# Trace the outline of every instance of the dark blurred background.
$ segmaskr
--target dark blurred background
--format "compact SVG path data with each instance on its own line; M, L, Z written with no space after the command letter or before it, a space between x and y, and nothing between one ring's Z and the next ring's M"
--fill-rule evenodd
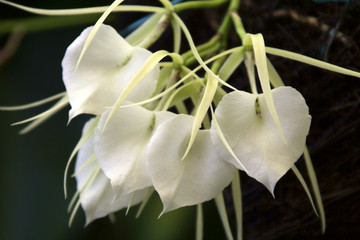
M281 58L270 57L286 84L297 88L304 96L309 106L313 120L308 142L324 202L328 225L325 235L321 235L320 225L301 186L291 172L282 177L275 190L275 201L265 188L245 175L241 175L244 206L244 239L356 239L360 234L360 166L359 161L360 79L340 75ZM67 107L27 135L18 135L23 126L9 127L13 123L45 111L52 104L23 111L0 113L0 239L190 239L194 239L195 208L184 208L157 218L162 209L158 197L154 196L141 217L135 220L136 208L132 209L126 218L124 210L117 213L117 220L114 225L106 218L94 222L84 228L84 214L80 209L72 227L67 227L69 216L66 211L70 200L64 200L62 180L66 162L81 133L82 127L88 116L76 117L67 127ZM246 30L251 33L263 33L267 45L297 52L360 72L360 1L293 1L243 0L240 11ZM83 29L95 22L97 16L74 20L73 26L12 35L20 41L15 53L0 65L0 105L19 105L42 99L65 90L61 76L61 61L67 47L80 33ZM188 11L181 15L189 27L197 44L207 41L220 23L226 8ZM108 0L74 1L67 0L39 1L25 1L15 1L33 7L53 9L108 5L112 3ZM224 234L213 202L205 203L205 239L225 239ZM0 25L11 19L24 20L38 16L0 4ZM118 30L144 14L112 14L108 22ZM247 82L243 69L239 69L234 76L242 89L248 89ZM0 48L4 48L11 34L5 34L0 30ZM230 221L234 220L231 198L226 197ZM171 43L171 32L169 32L153 50L162 44ZM300 159L296 164L307 180L304 161ZM230 47L241 44L233 33L230 37ZM75 193L75 180L71 179L68 184L70 193ZM158 3L154 1L127 1L126 3ZM227 189L225 196L231 195Z

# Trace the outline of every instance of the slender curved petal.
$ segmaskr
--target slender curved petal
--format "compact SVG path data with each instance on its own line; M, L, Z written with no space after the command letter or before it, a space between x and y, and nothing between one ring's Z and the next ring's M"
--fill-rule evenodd
M133 106L135 107L123 108L118 109L113 118L102 133L102 129L107 119L111 109L107 111L101 116L95 138L95 150L100 165L106 176L111 180L111 184L116 197L151 186L153 185L146 166L146 150L151 137L159 124L176 115L174 113L166 112L153 112L139 106Z
M308 108L302 95L296 90L290 87L280 87L272 90L272 93L275 105L285 137L286 143L281 137L280 133L273 120L266 104L265 99L263 94L256 95L245 92L233 92L225 96L216 108L215 115L224 136L229 145L235 154L247 170L248 174L263 184L273 193L276 183L295 163L304 151L306 137L309 131L311 120ZM218 151L224 158L238 168L243 170L239 163L233 158L226 148L216 132L212 132L212 140ZM212 129L216 129L213 123Z
M233 175L233 166L220 158L216 153L210 139L210 130L200 130L190 151L185 159L181 160L184 155L190 137L192 126L194 121L194 117L186 115L179 115L160 125L154 134L151 140L148 148L147 159L148 168L155 188L163 202L164 208L162 213L167 212L180 207L198 204L216 197L231 182Z
M115 103L116 99L135 75L152 53L145 49L131 46L110 26L106 25L102 25L95 36L91 44L85 53L77 69L76 65L85 42L92 28L93 27L86 28L81 34L68 48L62 61L63 73L63 79L72 109L69 114L70 119L82 113L95 114L100 114L105 111L105 107L110 107ZM160 70L157 66L134 90L127 99L136 102L149 98L155 89Z
M93 142L94 138L93 136L80 148L75 167L78 192L80 190L80 199L81 205L85 212L86 216L86 224L88 224L94 220L105 216L120 209L128 207L130 202L130 206L137 204L142 201L145 197L147 190L137 191L123 196L114 200L113 194L109 179L104 174L97 163L96 158L92 158L94 155L94 151ZM84 127L83 133L85 133L92 120L90 120Z

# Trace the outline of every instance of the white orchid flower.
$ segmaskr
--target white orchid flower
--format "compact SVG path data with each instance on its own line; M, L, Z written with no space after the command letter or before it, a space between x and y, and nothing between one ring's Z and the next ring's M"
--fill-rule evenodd
M211 136L213 142L221 156L239 169L244 170L242 167L225 146L227 144L244 167L246 168L247 174L259 181L272 193L278 180L289 170L304 152L305 142L310 128L311 118L309 114L309 110L302 95L296 90L290 87L280 87L271 90L275 106L285 138L285 142L282 137L271 115L265 100L264 94L252 94L240 91L235 91L224 96L215 111L215 117L218 123L219 129L224 137L225 141L221 139L219 132L213 131ZM213 120L212 128L214 131L217 127Z
M140 203L145 197L147 190L138 191L127 194L115 199L113 193L110 182L101 169L97 161L94 151L94 136L91 136L79 150L75 167L75 172L77 183L77 187L80 197L78 201L81 205L85 212L86 218L86 225L96 219L107 216L109 214L124 208ZM85 133L93 120L89 120L85 125L83 130L83 134ZM77 208L76 206L74 210L76 212Z
M119 108L115 113L103 132L103 129L111 109L107 110L101 117L95 135L95 151L100 165L106 176L110 179L113 190L116 197L122 196L129 193L152 186L152 182L146 164L146 153L150 139L160 124L169 119L177 115L168 111L156 112L150 111L140 106L133 106L135 107Z
M111 26L102 24L81 60L81 61L76 69L80 54L92 28L92 27L86 28L81 34L68 48L62 61L63 73L63 79L69 99L70 104L72 108L69 113L69 120L78 115L84 113L99 115L105 111L107 107L111 107L122 92L151 55L153 54L146 49L138 47L134 47L127 43ZM150 97L155 89L160 70L157 65L139 84L130 94L127 100L137 102L144 100Z
M200 130L187 156L182 160L188 145L194 120L193 116L181 114L162 123L155 132L149 143L147 155L147 163L151 178L155 189L159 194L164 206L162 213L167 212L185 206L195 205L212 199L219 195L224 188L230 183L233 177L234 170L233 166L222 159L216 152L211 142L210 135L210 130Z

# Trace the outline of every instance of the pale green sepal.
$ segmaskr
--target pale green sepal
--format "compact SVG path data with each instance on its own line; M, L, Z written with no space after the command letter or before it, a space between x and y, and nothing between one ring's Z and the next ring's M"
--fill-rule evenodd
M213 102L214 106L217 106L221 100L223 96L224 96L228 93L226 91L219 86L217 89L217 90L214 96Z
M214 112L212 107L211 106L212 118L212 124L211 129L216 130L215 132L213 130L213 134L216 132L217 135L221 140L223 144L226 148L227 150L230 154L237 162L241 168L240 169L246 172L248 172L247 171L245 167L238 158L227 141L216 118L216 116Z
M61 92L63 93L60 93L42 100L38 101L28 104L16 106L0 106L0 111L14 111L23 110L39 106L47 103L62 97L66 95L66 92Z
M236 51L238 50L242 51L243 47L234 48L217 55L214 57L205 62L204 62L199 54L195 45L193 41L190 33L183 21L182 21L180 17L175 14L173 14L174 19L176 20L183 31L185 36L187 39L190 47L192 51L193 55L199 63L201 67L205 70L208 75L216 79L218 82L235 91L237 91L237 89L227 83L215 74L211 69L207 67L207 63L226 55Z
M135 193L137 192L132 192L131 195L127 208L125 214L125 216L127 216L130 209L132 205L133 199L134 201Z
M93 134L100 118L99 116L88 121L87 124L88 126L86 127L87 131L85 132L83 132L82 136L77 144L73 150L68 160L64 173L64 181L63 179L64 190L65 200L67 197L67 177L70 165L74 157L79 150L84 144Z
M193 76L196 78L195 72L201 69L202 66L199 66L194 69L186 74L183 78L178 81L173 85L164 91L156 95L155 96L143 101L131 104L120 106L121 108L134 106L146 104L156 100L166 95L172 91L178 86L188 79L189 77ZM238 47L229 50L217 55L210 59L205 62L205 64L211 63L212 62L219 58L227 55L237 51L242 51L243 47ZM225 86L235 91L239 91L231 85L220 79L220 83ZM156 90L155 93L158 92L163 84L156 86ZM166 76L165 74L162 76ZM165 86L166 82L164 82ZM165 77L164 80L166 80Z
M249 79L251 90L253 94L258 94L257 90L255 74L255 65L253 56L252 52L246 52L245 55L245 64L247 72L248 77Z
M162 92L162 91L165 87L173 69L173 66L169 67L162 67L160 71L159 77L157 83L154 93L154 95L158 94L158 93Z
M238 47L227 50L209 59L204 62L205 65L210 63L218 59L230 54L238 52L242 52L244 48L243 46L239 47ZM200 65L187 73L179 82L188 78L191 76L194 76L195 78L199 78L195 75L196 72L202 68L203 68L203 65L201 63ZM239 91L237 89L226 82L219 77L215 75L215 78L223 85L235 91ZM183 65L181 69L186 70L186 69ZM200 60L202 61L201 58Z
M174 52L178 53L180 52L181 44L181 29L179 23L175 21L171 21L172 29L173 27L174 43Z
M125 108L129 107L138 106L142 105L147 104L156 100L170 93L180 85L187 79L185 77L183 78L175 83L175 84L158 94L146 100L139 102L134 103L130 103L123 105L122 105L118 108Z
M77 69L86 51L90 45L97 32L107 17L112 11L115 8L121 3L125 0L115 0L107 9L97 21L91 30L85 42L76 65L75 70Z
M99 167L100 171L88 189L84 190L83 197L80 197L82 206L85 212L86 216L86 224L85 226L92 222L93 220L104 217L110 214L119 210L133 206L141 202L144 198L148 190L140 190L120 197L113 202L113 193L111 187L110 182L101 171Z
M98 176L101 176L100 171L101 173L101 169L97 166L95 164L92 169L88 174L90 177L88 181L86 182L82 182L85 184L81 186L86 186L80 191L79 192L80 196L75 205L71 213L71 217L70 215L68 226L71 227L71 226L82 201L83 201L86 196L85 194L91 187L95 181ZM67 209L70 210L72 209ZM85 212L86 214L86 209Z
M67 96L66 95L56 103L53 107L41 114L36 116L37 117L32 118L33 122L32 122L20 131L19 130L19 134L26 134L41 124L56 113L57 112L59 111L68 104Z
M225 205L224 200L222 193L215 198L215 202L223 225L224 229L226 235L228 240L233 240L233 237L231 232L230 225L228 219Z
M139 207L137 212L135 218L139 218L139 217L144 209L146 205L150 199L152 195L155 191L153 187L149 187L148 190L148 191L143 200L140 206Z
M269 73L269 78L272 85L276 88L276 87L285 86L285 85L280 76L275 68L269 60L267 57L267 65Z
M161 71L160 78L158 82L158 84L155 91L155 96L143 101L120 106L120 108L124 108L129 107L142 105L147 104L156 100L171 93L174 90L180 85L182 84L192 76L194 76L196 71L200 69L200 68L191 71L171 86L164 91L160 92L165 86L168 80L169 79L173 68L168 66L165 70L164 67Z
M141 68L127 85L116 101L112 108L112 109L104 125L104 130L114 114L123 102L131 93L138 84L154 69L163 58L169 55L169 53L163 49L152 54L147 60Z
M250 34L246 34L244 40L244 44L249 43L250 39L253 46L254 53L257 70L260 82L261 87L263 92L269 109L272 117L281 135L282 140L286 143L287 142L284 135L274 103L273 97L272 97L268 71L267 64L267 59L265 49L265 45L264 40L261 34L255 34L257 35Z
M94 154L92 155L91 155L87 161L75 172L71 175L71 177L75 177L77 175L83 170L97 159L95 154Z
M300 182L306 193L311 204L315 214L319 217L317 210L314 204L314 202L309 189L306 183L306 182L300 172L295 165L291 168L294 173Z
M61 109L68 104L68 100L67 96L65 96L57 102L54 106L42 113L35 116L22 121L11 124L11 126L19 125L22 124L33 121L37 119L43 118L47 118L55 113Z
M204 226L203 219L203 214L202 205L200 204L198 204L196 208L197 209L196 218L196 240L202 240L203 238L203 224Z
M360 73L358 72L347 69L322 61L296 53L288 51L275 48L267 47L265 47L266 52L270 54L282 57L301 62L320 68L331 71L346 75L353 76L355 77L360 78Z
M220 78L225 81L227 81L233 73L243 61L244 59L244 51L239 51L231 54L224 63L220 69L218 73L219 77Z
M202 82L200 81L192 81L186 84L185 84L177 89L171 94L169 98L164 105L163 109L168 109L180 102L182 102L186 99L194 95L200 91L200 88L204 86Z
M23 135L28 133L40 125L54 114L56 112L53 112L41 118L35 120L28 125L26 127L19 131L19 134ZM58 109L58 110L59 111L61 108ZM66 106L65 104L63 107Z
M308 172L311 185L314 192L316 204L320 215L322 233L324 233L326 229L326 219L325 214L324 207L320 191L316 175L309 152L306 146L305 147L304 152L304 156L306 167Z
M242 240L243 238L243 226L242 228L243 220L243 216L242 201L242 197L240 180L239 173L238 169L234 169L235 172L233 180L231 184L232 194L234 207L235 209L235 213L237 229L237 240Z
M174 51L172 52L178 53L180 52L181 44L181 30L180 26L177 21L173 21L173 19L171 22L173 31L174 47L173 46Z
M155 26L163 15L163 13L157 13L153 15L148 19L148 20L135 30L125 38L128 43L134 46L138 44L153 30Z
M74 206L78 201L78 198L80 194L85 188L89 182L95 172L99 169L100 169L98 165L94 164L93 163L92 167L87 169L87 176L82 179L82 183L80 184L78 184L76 193L73 196L71 200L67 209L67 212L70 213ZM88 167L90 166L89 164Z
M152 46L162 35L163 33L167 28L169 24L170 20L170 18L168 14L164 14L159 21L155 26L151 32L140 42L135 46L143 48L148 48Z
M193 73L191 77L193 78L188 78L186 82L187 83L194 80L199 80L203 79L199 77L196 73L201 67L202 66L198 66L198 68L196 68L193 70L191 70L187 67L184 65L182 65L181 68L180 75L182 79L184 77L191 72L193 72ZM196 71L195 71L194 71L195 69L196 69Z
M226 82L221 79L212 71L211 70L202 59L197 50L195 45L193 41L190 33L186 26L179 16L177 14L173 13L173 15L172 15L175 21L177 21L183 32L188 41L190 47L194 56L201 66L206 72L210 76L215 79L222 84L227 85Z
M188 111L184 103L185 102L178 102L175 106L177 110L178 113L183 114L187 114L188 112Z
M196 138L198 132L200 128L206 114L210 107L218 85L218 81L211 75L209 75L205 89L204 94L200 103L197 110L192 128L189 142L187 146L187 148L183 157L182 156L182 160L185 159L191 148Z
M236 47L225 51L220 53L209 59L204 62L206 64L208 64L214 61L230 54L238 52L242 52L244 50L244 46L240 46L242 47ZM232 86L231 85L226 83L220 76L217 80L222 84L231 89L235 91L237 91L237 89ZM204 66L200 65L198 67L194 68L194 70L190 72L196 73L195 72L199 70ZM184 68L183 65L182 67ZM225 72L224 73L225 75Z

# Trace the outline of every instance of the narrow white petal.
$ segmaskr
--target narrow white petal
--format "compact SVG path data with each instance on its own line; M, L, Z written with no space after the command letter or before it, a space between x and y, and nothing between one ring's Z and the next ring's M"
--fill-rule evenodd
M262 183L273 193L276 182L291 168L304 151L305 141L310 127L311 119L308 108L302 95L297 91L290 87L280 87L272 90L275 105L279 118L287 143L284 143L278 130L272 118L263 94L255 95L244 92L233 92L225 96L220 103L215 111L216 117L224 136L237 157L248 170L248 174ZM241 170L241 168L238 163L233 159L224 146L217 134L213 133L212 139L219 153L228 161Z
M82 169L81 168L94 153L93 143L94 137L91 137L81 148L79 151L75 167L75 172L81 169L76 176L78 191L83 186L90 184L88 187L83 187L81 193L80 192L81 205L85 212L86 216L86 225L96 219L106 216L111 213L127 207L132 198L131 205L135 205L142 201L146 194L146 190L138 191L123 196L113 201L114 199L109 179L104 174L101 170L98 173L92 182L85 182L89 179L88 175L93 173L93 169L99 168L98 164L96 160ZM85 125L83 132L86 132L87 126L89 128L91 120Z
M114 114L113 118L102 133L102 130L105 123L111 110L106 111L102 116L99 123L95 138L95 152L98 157L98 161L102 169L111 182L115 197L151 186L153 185L146 166L146 150L151 137L158 124L175 115L169 112L153 112L139 106L125 108L121 108Z
M210 130L200 130L194 143L189 153L185 159L181 160L188 144L194 119L193 117L186 115L178 115L160 125L154 134L149 144L147 156L147 162L149 170L155 189L159 194L164 206L163 213L180 207L198 204L211 199L218 195L230 182L233 176L233 167L220 158L216 153L210 139Z
M92 27L85 29L81 34L68 48L62 62L64 82L72 109L70 111L70 119L82 113L96 114L100 114L105 111L105 107L109 107L113 105L120 94L128 83L151 55L148 50L131 46L111 27L106 25L102 25L85 54L79 66L75 70L80 53ZM157 79L159 75L159 68L157 67L135 88L134 92L129 96L129 100L136 101L144 100L150 97L155 88Z

